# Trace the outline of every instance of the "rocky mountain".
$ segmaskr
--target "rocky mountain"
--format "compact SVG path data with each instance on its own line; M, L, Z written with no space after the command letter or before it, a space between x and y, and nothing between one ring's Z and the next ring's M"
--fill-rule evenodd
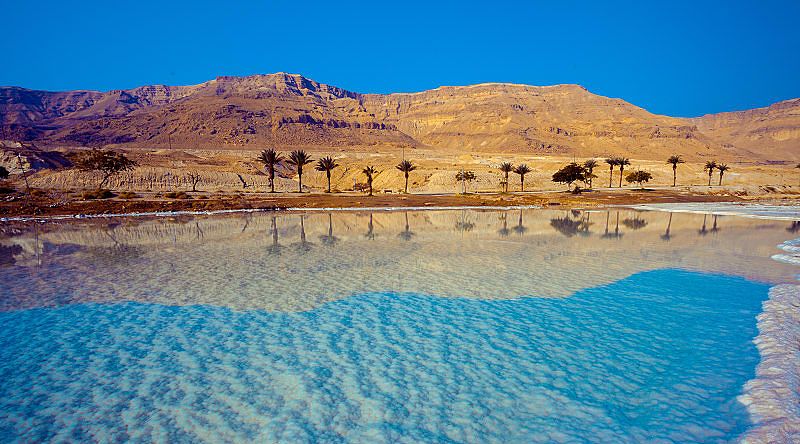
M589 156L620 155L646 159L679 153L690 159L712 156L734 160L798 160L800 156L800 99L782 102L766 108L692 118L679 118L656 115L622 100L596 95L577 85L533 86L509 84L484 84L461 87L444 87L417 93L361 94L324 84L296 75L280 73L243 77L222 77L194 86L145 86L129 90L49 92L12 87L0 88L0 139L30 140L45 146L121 146L135 148L171 148L257 149L267 146L329 149L333 147L374 149L427 147L468 152L510 152L537 155L566 155Z

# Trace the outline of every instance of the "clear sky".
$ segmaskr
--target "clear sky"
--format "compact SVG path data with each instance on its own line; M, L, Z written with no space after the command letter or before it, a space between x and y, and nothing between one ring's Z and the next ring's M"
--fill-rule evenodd
M344 2L219 0L215 2L175 0L149 1L36 1L0 0L2 38L0 42L0 84L51 90L82 89L122 89L148 84L194 84L222 75L243 75L283 71L302 74L315 80L359 92L385 93L418 91L444 85L462 85L485 82L508 82L541 85L576 82L599 94L622 98L656 113L685 116L763 106L800 95L800 0L729 1L609 2L546 1L514 2L492 1L472 2L402 1Z

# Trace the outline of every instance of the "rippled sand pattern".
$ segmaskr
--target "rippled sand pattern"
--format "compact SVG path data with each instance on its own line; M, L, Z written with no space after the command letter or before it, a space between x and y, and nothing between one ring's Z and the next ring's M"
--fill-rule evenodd
M568 298L488 301L393 293L369 293L330 303L306 313L245 312L210 306L166 306L138 303L100 304L92 303L0 313L0 441L275 442L725 442L739 435L749 425L746 411L736 400L746 380L752 377L759 356L751 340L756 334L755 319L769 287L738 278L670 270L639 273L613 284L583 291Z

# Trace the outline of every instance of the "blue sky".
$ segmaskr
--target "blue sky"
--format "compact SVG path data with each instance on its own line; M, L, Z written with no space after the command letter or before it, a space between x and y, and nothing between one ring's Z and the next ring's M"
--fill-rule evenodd
M576 1L526 2L458 2L414 1L398 2L168 1L37 1L0 0L4 35L0 42L0 84L52 90L81 89L124 89L146 84L194 84L222 75L241 75L286 71L355 91L379 93L417 91L444 85L461 85L485 82L508 82L544 85L575 82L598 94L622 98L656 113L685 116L762 106L800 96L800 0L760 1L580 2Z

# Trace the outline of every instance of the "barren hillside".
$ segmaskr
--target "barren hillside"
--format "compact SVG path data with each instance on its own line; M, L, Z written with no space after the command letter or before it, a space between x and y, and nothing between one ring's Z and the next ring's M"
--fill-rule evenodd
M49 92L12 87L0 88L0 122L4 134L0 138L30 141L47 146L122 146L132 148L233 149L256 149L262 147L325 149L355 147L381 151L420 147L478 153L509 152L528 155L589 156L624 155L641 159L661 159L676 152L696 161L708 156L736 161L792 161L800 159L800 99L785 101L763 109L712 115L691 119L656 115L622 100L595 95L578 85L561 85L541 87L509 84L484 84L461 87L443 87L423 92L384 95L355 93L295 75L280 73L245 77L222 77L194 86L149 86L103 93L91 91Z

